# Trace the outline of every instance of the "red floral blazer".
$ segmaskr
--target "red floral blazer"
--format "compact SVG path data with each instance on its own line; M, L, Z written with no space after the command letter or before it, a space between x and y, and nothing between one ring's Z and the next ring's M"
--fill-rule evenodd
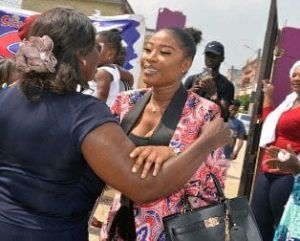
M165 216L182 211L182 199L185 192L192 196L189 199L193 208L202 207L211 204L217 200L217 193L212 180L206 176L208 172L214 172L224 186L226 167L226 161L223 155L223 148L219 148L211 153L186 185L181 189L167 197L161 198L151 203L143 204L135 204L135 217L137 237L138 241L158 241L166 240L162 219ZM184 152L201 134L202 127L206 122L211 120L215 117L220 115L220 108L214 103L201 97L194 93L189 91L187 99L181 117L170 142L168 146L172 148L178 153ZM134 104L141 100L144 94L152 89L142 89L140 90L133 90L120 93L117 97L114 104L111 108L112 111L121 121L126 113L133 108ZM120 194L118 193L115 197L107 219L107 223L104 224L101 231L101 240L107 240L107 234L112 220L116 212L120 206Z

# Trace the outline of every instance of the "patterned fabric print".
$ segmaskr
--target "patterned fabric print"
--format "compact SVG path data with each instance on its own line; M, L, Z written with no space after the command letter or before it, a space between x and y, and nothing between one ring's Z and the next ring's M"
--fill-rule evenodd
M295 179L293 190L287 203L282 217L279 225L275 233L273 241L300 241L300 227L299 229L300 223L300 175L298 175Z
M202 207L214 203L217 199L217 193L213 181L207 178L207 173L212 172L216 174L222 184L224 183L226 168L226 161L224 157L222 148L216 150L208 156L206 162L201 165L197 171L183 189L179 190L168 197L159 199L151 203L145 204L135 205L135 217L137 236L138 241L166 241L162 218L165 216L182 211L182 201L185 192L191 195L189 199L193 208ZM192 144L201 134L201 128L204 123L220 115L219 111L219 107L215 104L207 100L200 97L192 92L189 92L188 97L182 115L169 145L178 153L182 152ZM121 93L116 99L115 103L112 107L112 112L122 120L124 116L133 106L149 89L144 89L139 91L135 90ZM101 240L107 240L107 232L115 214L120 205L118 204L120 196L116 196L108 218L107 223L103 225L101 233Z

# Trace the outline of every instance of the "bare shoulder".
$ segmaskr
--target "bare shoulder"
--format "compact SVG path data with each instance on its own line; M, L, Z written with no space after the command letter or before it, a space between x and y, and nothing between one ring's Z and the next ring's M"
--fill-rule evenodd
M96 82L105 81L105 82L108 81L109 81L109 82L113 80L113 76L110 74L112 73L110 73L104 69L99 68L98 70L97 68L97 71L94 77L94 79Z

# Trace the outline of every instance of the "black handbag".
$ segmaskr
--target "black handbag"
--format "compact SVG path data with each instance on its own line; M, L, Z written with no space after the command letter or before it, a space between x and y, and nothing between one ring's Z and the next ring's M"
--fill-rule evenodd
M224 194L219 181L214 174L210 173L209 176L213 178L216 187L220 198L218 204L196 209L191 209L186 196L183 201L184 203L184 208L183 212L164 217L163 219L166 236L168 241L196 241L200 240L207 241L262 241L261 236L247 198L244 196L231 199L227 199Z

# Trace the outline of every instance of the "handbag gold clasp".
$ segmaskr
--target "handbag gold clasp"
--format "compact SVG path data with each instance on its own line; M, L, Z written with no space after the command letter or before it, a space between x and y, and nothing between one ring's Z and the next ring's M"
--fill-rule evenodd
M219 225L219 221L217 217L211 217L211 218L204 220L204 224L206 228L210 227L214 227L218 225Z

